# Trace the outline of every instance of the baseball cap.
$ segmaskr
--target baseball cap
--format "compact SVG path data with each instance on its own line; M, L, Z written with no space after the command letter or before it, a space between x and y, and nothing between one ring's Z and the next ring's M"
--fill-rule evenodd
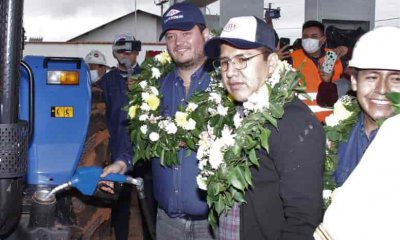
M189 3L185 2L181 2L171 6L164 14L162 18L162 32L159 38L160 42L163 37L165 33L169 30L173 29L185 31L191 30L194 26L198 24L205 25L205 20L203 15L199 8Z
M245 16L241 17L235 17L230 19L223 29L220 36L211 39L206 42L205 47L205 53L207 57L212 58L218 58L220 54L220 45L223 43L227 43L237 48L244 49L252 49L262 47L266 47L274 51L275 49L275 39L274 30L270 27L262 20L254 16Z
M122 33L115 35L113 43L113 45L116 45L117 42L124 41L134 41L135 39L135 38L132 33L126 32L124 33Z
M105 66L107 66L106 59L104 55L104 54L97 50L91 50L85 57L85 62L88 64L97 64Z
M113 47L112 45L113 52L117 52L121 51L126 52L137 51L141 51L141 41L135 39L134 35L131 33L127 32L116 35L114 38Z

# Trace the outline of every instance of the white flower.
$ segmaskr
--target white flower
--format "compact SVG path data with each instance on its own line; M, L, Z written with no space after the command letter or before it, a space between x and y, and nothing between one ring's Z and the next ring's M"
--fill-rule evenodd
M225 107L221 105L218 105L217 107L217 111L219 115L224 116L226 116L228 112L228 107Z
M295 71L295 69L286 61L278 61L278 63L272 74L270 78L266 80L267 83L271 85L271 87L274 87L281 79L281 75L285 73L283 72L290 71Z
M185 128L185 127L187 124L187 113L181 112L182 111L177 111L175 114L175 121L179 127Z
M323 192L323 199L327 199L326 200L330 198L332 194L332 191L328 189L324 189Z
M185 126L184 127L185 130L194 130L196 126L196 121L191 118L187 121L187 122Z
M210 100L218 104L221 102L221 97L218 93L212 92L210 94L209 100Z
M151 68L152 74L152 78L158 79L161 75L161 73L159 69L154 67Z
M223 150L224 144L221 139L216 139L216 140L211 147L209 157L209 162L212 169L218 169L218 167L222 164L224 155Z
M141 94L141 98L145 101L147 101L150 95L148 92L142 92Z
M145 89L147 86L147 82L145 81L141 81L139 84L142 89Z
M163 120L158 123L158 127L163 130L166 130L166 127L168 123L168 120Z
M203 190L207 190L207 187L206 180L208 180L200 175L197 175L196 180L199 188Z
M331 114L327 117L325 118L325 122L327 126L333 127L339 124L339 120L333 113Z
M203 159L206 155L206 148L204 147L199 147L197 150L196 156L196 159L200 160L199 161L198 168L201 170L203 170L205 165L208 164L206 163L208 162Z
M146 103L142 103L140 107L141 110L144 111L149 111L150 109L149 105Z
M325 121L327 126L331 126L332 127L338 125L340 122L345 120L352 116L352 112L348 110L347 109L345 106L350 103L351 99L347 95L345 96L340 98L334 105L333 113L327 117L326 117Z
M244 109L248 111L260 111L269 106L269 93L268 89L266 85L263 85L258 91L253 93L243 104Z
M202 148L207 148L208 146L209 140L211 140L210 137L209 133L206 131L204 131L199 134L199 139L198 143L199 149Z
M214 116L218 114L218 111L217 110L212 108L209 108L207 109L211 116Z
M177 126L173 123L175 122L169 121L167 125L166 126L166 130L168 134L175 134L177 131Z
M160 95L159 94L159 92L157 88L153 86L151 86L150 89L151 93L156 96Z
M243 120L243 119L240 115L239 113L236 113L233 118L235 128L239 128L240 127Z
M187 110L190 112L192 112L196 110L198 106L197 104L190 102L189 102L187 106Z
M153 142L154 142L158 141L160 136L159 135L159 134L155 132L151 132L149 136L150 140Z
M350 117L352 114L353 113L348 110L347 110L345 106L347 98L342 98L334 104L334 108L333 113L337 118L340 121L342 121Z
M225 125L223 129L221 134L222 136L221 140L225 145L226 147L233 146L235 143L235 139L233 138L237 135L233 134L232 135L232 130L227 126Z
M148 130L148 126L146 125L144 125L140 127L141 132L144 134L146 134Z
M160 62L163 65L167 64L165 63L170 63L172 61L169 55L166 51L164 51L159 54L155 56L156 61Z
M139 121L146 121L148 118L149 120L149 116L145 114L143 114L139 116Z
M158 116L154 116L152 113L149 118L150 123L154 124L158 122L157 121L162 117Z

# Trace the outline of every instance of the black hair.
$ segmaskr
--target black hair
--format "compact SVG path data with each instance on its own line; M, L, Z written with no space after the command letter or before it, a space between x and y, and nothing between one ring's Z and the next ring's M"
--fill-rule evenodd
M319 28L323 36L325 33L325 27L321 22L314 20L308 20L310 21L305 22L302 27L302 31L304 31L304 29L312 27L316 27Z

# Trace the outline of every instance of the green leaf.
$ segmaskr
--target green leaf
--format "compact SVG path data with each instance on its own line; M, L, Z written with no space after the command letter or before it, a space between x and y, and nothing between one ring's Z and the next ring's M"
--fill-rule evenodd
M236 188L240 190L244 191L245 189L248 185L246 181L245 175L241 168L237 166L238 167L233 168L232 171L229 172L227 178L229 183Z
M260 138L262 147L268 152L269 152L269 139L270 133L271 133L269 129L265 128L261 128L261 133Z
M273 117L276 118L280 118L282 117L284 113L284 109L282 105L279 105L274 103L270 103L269 108Z
M213 209L211 209L208 216L208 220L213 229L216 230L217 226L216 218L215 215L215 211L214 213Z
M219 200L214 203L215 207L215 210L219 216L222 213L225 208L225 205L223 199L221 195L219 195L218 199Z
M233 199L240 203L243 203L247 201L245 201L244 192L238 191L234 188L230 188L230 191L232 195Z
M395 112L395 113L399 114L400 112L400 93L396 92L391 92L386 95L391 102L394 110Z
M195 142L194 142L193 138L189 136L190 137L186 137L185 142L188 148L194 151L196 150Z
M259 167L259 163L258 158L257 158L255 149L251 149L253 150L250 150L249 155L249 160L250 160L252 164L257 165L255 166ZM245 176L246 178L247 181L247 176ZM249 182L248 180L247 182Z
M245 178L247 182L249 185L253 185L252 182L250 168L246 166L244 167L245 171ZM259 166L258 164L258 160L257 163L257 167Z

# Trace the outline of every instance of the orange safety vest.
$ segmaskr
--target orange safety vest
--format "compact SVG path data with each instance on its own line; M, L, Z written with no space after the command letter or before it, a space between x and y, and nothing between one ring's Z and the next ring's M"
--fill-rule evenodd
M304 75L306 84L306 91L313 101L302 99L310 108L314 113L320 122L323 122L327 116L329 116L332 112L332 108L321 107L317 104L316 99L319 85L322 80L319 74L318 68L310 58L304 53L303 49L299 49L292 52L291 55L293 62L293 67L298 70ZM339 79L343 71L343 67L341 62L338 58L334 65L332 80L335 81ZM325 58L325 56L318 60L322 64ZM331 49L325 49L325 51L329 51Z

